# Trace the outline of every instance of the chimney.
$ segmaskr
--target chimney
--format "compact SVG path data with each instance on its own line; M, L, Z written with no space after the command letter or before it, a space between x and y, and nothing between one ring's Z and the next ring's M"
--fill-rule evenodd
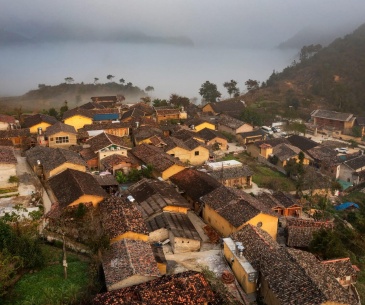
M42 127L38 127L38 135L41 135L42 133Z
M140 127L139 126L139 122L137 121L134 123L136 124L136 128Z

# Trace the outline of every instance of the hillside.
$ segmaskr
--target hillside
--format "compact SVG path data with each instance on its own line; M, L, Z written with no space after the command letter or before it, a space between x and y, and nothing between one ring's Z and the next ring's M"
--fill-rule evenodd
M283 110L295 102L295 108L307 113L312 109L318 108L326 108L338 111L351 112L358 114L365 115L365 23L351 34L337 39L327 47L321 49L317 52L310 52L299 61L294 63L279 73L274 72L266 82L262 84L261 88L254 93L247 93L243 98L246 102L269 101L277 101L279 109Z
M39 88L28 92L22 96L16 97L8 97L0 98L0 106L3 112L12 112L17 107L21 107L25 111L39 111L43 109L48 109L53 107L58 108L67 100L69 107L74 107L90 101L90 97L93 96L122 95L126 98L126 102L133 102L138 101L141 97L146 95L145 92L136 86L119 84L114 82L102 84L86 84L82 83L72 84L63 83L55 86L39 85Z

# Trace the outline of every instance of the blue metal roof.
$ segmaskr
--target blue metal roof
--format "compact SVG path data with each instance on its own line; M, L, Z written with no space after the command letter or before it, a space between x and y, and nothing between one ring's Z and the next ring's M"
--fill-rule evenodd
M108 114L95 114L93 118L94 121L112 120L116 120L119 119L119 113L112 113Z
M336 209L334 210L341 211L351 207L355 207L355 208L359 209L359 205L353 202L346 202L344 203L343 203L334 207Z

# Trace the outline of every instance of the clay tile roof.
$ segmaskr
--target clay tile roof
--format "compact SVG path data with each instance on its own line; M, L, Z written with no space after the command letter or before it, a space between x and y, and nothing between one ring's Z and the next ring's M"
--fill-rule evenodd
M127 148L133 147L129 137L121 137L110 134L103 132L87 140L86 142L94 152L96 152L111 145L115 145Z
M240 101L230 100L226 100L224 101L217 102L213 103L210 103L210 105L216 113L225 113L231 115L235 117L240 116L241 114L245 109L245 104Z
M240 133L239 134L243 139L251 137L259 136L263 136L262 137L266 135L266 134L261 128L256 130Z
M15 118L11 116L3 114L0 114L0 122L11 123L15 124L16 122Z
M120 122L118 123L106 122L104 123L99 123L87 124L81 129L84 131L105 130L113 129L126 128L130 128L130 123Z
M283 204L281 204L279 200L278 200L270 194L266 193L260 193L257 198L268 208L272 209L277 208L285 208Z
M268 139L260 141L255 142L254 145L258 146L256 147L261 147L262 144L271 145L269 146L274 147L278 145L283 143L287 144L291 144L290 143L286 138L274 138L272 139Z
M122 114L121 118L121 122L122 121L126 120L130 118L133 119L137 119L141 117L143 117L147 114L145 112L139 109L135 108L129 108L131 109Z
M102 258L102 264L105 276L105 280L107 287L111 286L119 282L135 275L139 276L154 277L160 276L160 274L150 244L139 240L122 239L122 240L111 244L109 249L104 251Z
M63 207L67 206L75 201L84 195L87 195L100 197L104 197L104 198L108 196L95 179L91 174L86 173L71 169L66 169L66 170L50 178L48 181L50 187L60 205Z
M237 129L243 125L247 123L225 114L221 114L218 119L218 124L221 125L226 126L232 129Z
M287 139L290 143L292 145L299 148L301 150L305 152L308 150L309 150L320 145L316 142L312 140L302 136L296 135L291 135L293 136L289 136Z
M50 136L55 134L61 132L72 134L77 134L77 132L73 126L68 125L61 122L58 122L53 125L47 128L47 129L45 132L45 136Z
M349 121L353 118L353 114L349 113L345 113L332 111L319 109L314 111L311 114L312 117L322 118L327 119L341 121Z
M181 130L174 131L172 135L174 137L183 141L186 141L194 137L197 133L193 131L186 129L179 129Z
M141 212L144 219L146 219L149 217L162 212L165 207L170 206L189 208L191 208L191 206L176 190L173 186L165 182L157 180L147 179L143 179L128 188L127 193L133 196L136 201L136 205Z
M116 102L118 101L118 96L114 95L112 96L99 96L91 97L91 100L94 102L98 102L109 101L107 102L111 101Z
M14 146L13 142L9 139L1 139L0 137L0 146Z
M128 201L123 198L113 196L106 199L99 204L100 209L103 221L103 226L105 231L108 235L110 239L116 238L118 236L128 232L136 233L141 234L148 235L148 230L144 221L141 214L137 208L135 204Z
M336 302L342 304L355 304L354 300L344 288L338 283L336 279L326 272L325 270L312 254L301 251L288 248L281 248L276 241L273 240L270 235L260 228L250 225L246 225L239 231L231 235L232 239L243 243L244 249L244 256L266 281L275 297L280 304L319 305L328 302Z
M193 126L191 125L197 126L204 123L209 123L213 125L215 125L215 123L210 121L211 120L207 119L196 117L197 118L192 118L187 120L184 124L188 126Z
M23 128L21 129L4 130L0 130L0 138L4 139L5 138L25 137L31 136L30 135L30 129L28 128Z
M26 157L29 164L33 167L37 166L38 159L40 161L45 171L50 171L56 168L65 163L69 163L79 165L86 166L84 160L80 157L78 153L69 150L58 148L53 148L37 146L26 151Z
M81 109L93 110L96 109L102 109L106 108L102 105L98 103L94 102L90 102L86 103L78 107Z
M209 175L213 177L218 180L225 180L238 178L251 176L255 173L246 165L242 165L244 166L240 166L229 168L223 168L222 170L218 170L210 172Z
M156 114L157 116L172 115L178 115L180 113L179 109L171 108L173 109L161 109L155 108Z
M226 139L225 135L224 137L220 132L207 128L205 128L196 133L195 137L197 137L204 140L209 141L214 140L212 139L219 138Z
M300 153L301 150L298 148L294 146L283 143L278 145L273 148L273 153L280 161L284 161L290 158L292 158L296 156Z
M336 161L336 157L337 155L336 151L328 147L324 146L321 145L308 150L307 152L313 159L321 161L334 162Z
M137 109L144 112L148 115L151 115L155 113L155 111L153 107L143 102L140 102L135 104L131 106L130 105L130 109Z
M194 201L198 201L200 197L201 197L209 193L222 185L219 182L206 173L192 169L185 169L170 177L170 179L174 184L178 186L179 190L184 191L184 193Z
M202 201L206 203L212 208L216 210L226 205L231 201L237 200L237 196L227 188L225 186L221 185L220 187L216 188L211 192L201 198Z
M360 155L359 157L351 159L352 160L346 161L343 163L345 164L355 171L364 167L365 167L365 155Z
M359 126L365 126L365 117L356 117L356 121Z
M13 147L6 146L2 146L1 148L0 146L0 163L5 164L17 164L17 160L15 156Z
M118 165L125 162L127 163L131 163L131 164L135 162L132 158L125 156L117 154L113 154L104 158L100 161L104 168L111 168L116 165Z
M86 161L88 161L94 159L98 157L96 153L90 148L83 148L79 153L82 158Z
M291 195L287 193L284 193L280 191L273 193L273 197L277 200L286 208L293 207L291 206L299 205L297 200Z
M171 275L165 275L157 279L144 283L133 286L112 291L97 295L93 301L93 305L146 305L184 305L203 304L207 303L212 304L215 300L215 296L208 282L201 273L194 271L188 271Z
M58 121L55 117L43 114L36 114L26 118L24 121L24 127L29 128L40 123L45 122L50 124L51 125L52 125L58 122Z
M112 174L108 174L106 175L95 175L94 177L101 187L102 186L118 186L119 184L116 179Z
M137 146L132 149L132 154L141 161L145 164L152 165L155 170L159 172L163 172L174 165L184 166L182 162L175 158L165 153L160 149L151 145L143 144Z
M342 258L338 259L335 259L331 260L321 261L321 264L325 267L327 271L333 275L336 279L341 278L348 276L356 276L358 271L355 269L350 260L350 258Z
M154 136L161 136L163 135L163 131L160 128L156 127L145 126L141 126L137 128L133 128L133 136L136 142L139 142L146 139L150 138Z
M64 120L66 119L77 115L92 119L94 115L94 113L92 110L79 108L74 108L69 110L64 113L62 119Z

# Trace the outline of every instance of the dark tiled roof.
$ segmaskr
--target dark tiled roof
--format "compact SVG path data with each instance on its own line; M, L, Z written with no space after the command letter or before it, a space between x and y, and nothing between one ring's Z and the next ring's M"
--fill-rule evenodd
M126 128L130 128L130 123L120 122L118 123L107 122L103 123L99 123L87 124L80 130L86 131L103 130L115 129Z
M161 213L166 206L173 206L178 207L191 208L191 206L176 190L173 186L165 182L157 180L147 179L143 179L128 188L127 193L133 196L137 202L137 206L142 213L143 218L145 219L156 214Z
M201 143L194 139L190 138L185 141L179 139L172 136L170 137L164 137L163 140L166 144L166 146L164 146L164 151L167 152L174 148L178 147L189 151L193 150L200 146L204 146L205 145Z
M327 272L332 274L336 279L338 278L342 278L348 276L356 276L357 272L353 266L350 260L350 258L339 258L341 259L336 259L323 261L321 262L324 267L326 268Z
M26 151L26 157L29 164L33 167L37 166L38 159L40 161L45 171L50 171L65 163L77 164L78 165L86 166L84 160L80 157L78 153L69 150L58 148L53 148L37 146Z
M158 136L162 136L163 135L163 131L160 128L147 126L142 126L138 128L133 128L133 136L135 140L137 143L141 141L152 137L156 135Z
M116 179L112 174L108 174L106 175L94 175L94 177L101 187L102 186L118 186L119 184Z
M121 119L121 121L124 121L130 118L135 119L139 119L137 118L144 117L146 113L136 108L129 108L131 109L122 114Z
M154 119L146 117L141 117L137 118L132 118L132 119L129 123L132 125L130 126L136 127L138 121L138 126L146 126L159 127L159 125Z
M98 157L96 153L90 148L83 148L79 153L84 160L87 161L94 159Z
M179 190L184 191L186 195L193 199L194 201L198 201L200 197L201 197L209 193L222 185L215 179L210 176L206 173L192 169L184 169L184 170L170 177L170 179L174 184L178 186Z
M348 290L341 286L332 274L326 270L317 258L312 254L308 252L292 249L288 248L288 252L292 259L303 269L305 273L314 283L325 297L326 300L343 304L349 304L353 305L357 303L354 297L349 294Z
M179 129L181 130L174 131L172 134L172 136L183 141L186 141L192 138L196 135L196 132L186 129Z
M132 149L132 153L135 157L139 159L145 164L152 165L155 170L159 172L162 172L174 165L185 166L179 160L165 153L160 149L151 145L143 144L137 146Z
M147 221L147 227L150 233L151 232L158 230L162 228L168 229L176 237L198 240L200 241L201 239L199 234L190 220L187 214L167 212L164 212L152 218Z
M356 117L356 119L357 125L361 126L365 126L365 117Z
M150 277L158 277L160 275L151 247L148 243L142 241L136 240L123 239L110 245L109 249L104 251L102 258L102 263L105 276L105 280L108 287L128 278L134 275Z
M225 180L238 178L251 176L255 173L246 165L229 168L223 168L222 170L218 170L210 172L209 174L213 177L219 181L220 180Z
M86 142L94 152L96 152L111 145L115 145L127 148L132 147L132 144L129 137L126 136L122 137L117 136L103 132L87 140Z
M137 109L144 112L148 115L151 115L155 113L155 111L153 107L142 102L140 102L135 104L131 106L130 105L130 109Z
M214 293L211 289L209 284L202 274L195 271L188 271L171 275L165 275L157 279L141 284L101 294L97 295L93 301L93 305L147 305L184 305L203 304L207 303L211 304L215 299Z
M328 147L320 145L321 146L318 146L308 150L307 153L314 159L320 161L328 162L331 163L336 161L337 152L334 150Z
M47 115L43 114L35 114L35 115L28 117L24 120L24 127L28 128L38 124L42 122L45 122L51 125L52 125L58 122L57 119L52 116Z
M341 121L349 121L353 118L353 114L348 113L344 113L326 110L319 109L314 111L311 114L312 117L322 118L327 119Z
M179 109L154 109L156 110L156 114L157 116L172 115L179 115L180 113Z
M247 132L239 133L239 134L243 139L251 137L259 136L263 136L262 137L266 135L266 134L262 129L258 129L256 130L255 130Z
M268 139L260 141L255 142L254 145L256 145L258 147L263 144L268 144L274 147L278 145L283 143L287 144L291 144L290 143L286 138L275 138L271 139Z
M88 109L76 108L74 108L67 111L63 114L63 118L61 119L65 120L66 119L77 115L92 119L94 115L93 111Z
M197 117L196 118L192 118L187 120L188 121L185 121L184 125L189 126L189 127L193 125L196 126L197 126L204 123L208 123L214 125L216 124L208 119L205 119Z
M109 168L111 168L116 165L120 164L124 162L129 163L133 163L136 161L126 156L124 156L117 154L113 154L104 158L100 161L103 166L108 169Z
M221 125L226 126L232 129L237 129L243 125L247 123L225 114L221 114L218 119L218 124Z
M221 185L220 187L216 188L211 192L205 195L201 198L202 201L206 203L212 208L216 210L225 206L230 202L236 200L237 200L237 196L227 188L225 186Z
M30 129L28 128L24 128L20 129L4 130L0 130L0 138L9 138L22 137L26 137L30 136Z
M294 146L283 143L278 145L273 148L273 153L280 161L284 161L288 159L292 158L296 156L300 153L301 150L298 148Z
M125 233L129 232L141 234L148 235L148 230L144 221L141 214L137 208L135 204L128 201L123 198L113 196L106 199L99 204L100 209L102 216L103 222L103 226L105 231L108 235L110 239L115 238Z
M196 133L196 137L197 137L204 140L209 141L214 140L212 139L219 138L226 139L222 134L217 131L209 129L210 128L205 128Z
M86 103L78 107L81 109L93 110L96 109L102 109L106 108L102 105L98 103L94 102L90 102Z
M273 193L273 197L277 200L286 208L287 208L291 207L295 205L299 205L297 200L290 194L281 192L282 191L280 191Z
M318 261L313 261L314 255L297 250L282 248L264 231L260 228L250 225L246 225L239 231L232 235L233 240L241 242L245 249L243 253L245 257L267 282L272 292L280 304L319 305L328 302L337 302L345 304L354 304L349 295L335 279L324 272L324 269ZM294 252L303 253L303 259L296 259Z
M305 152L315 147L319 146L320 145L316 142L312 140L302 136L297 135L293 135L287 138L287 139L290 143L292 145L299 148L301 150Z
M226 113L230 115L232 115L236 117L241 115L245 108L245 105L241 101L227 100L226 101L222 101L214 103L210 103L211 106L216 113Z
M271 209L278 208L285 208L283 204L281 204L279 200L278 200L270 194L266 193L262 193L257 197L267 208Z
M71 169L66 169L66 170L52 177L48 181L50 187L60 205L60 206L64 207L72 203L84 195L88 195L102 197L107 197L107 195L95 179L91 174L86 173Z
M361 169L359 168L365 167L365 155L360 155L359 157L352 159L348 161L345 161L344 164L345 164L351 168L351 169L356 170Z
M118 96L112 95L114 96L99 96L91 97L91 100L94 102L101 102L105 101L110 102L108 101L117 102L118 100Z
M2 146L1 148L0 146L0 163L5 164L17 164L17 160L14 153L14 149L11 147L6 146Z
M53 125L47 128L46 133L45 131L45 136L50 136L55 134L61 132L72 134L77 134L77 133L74 127L66 124L61 123L63 122L58 122Z

